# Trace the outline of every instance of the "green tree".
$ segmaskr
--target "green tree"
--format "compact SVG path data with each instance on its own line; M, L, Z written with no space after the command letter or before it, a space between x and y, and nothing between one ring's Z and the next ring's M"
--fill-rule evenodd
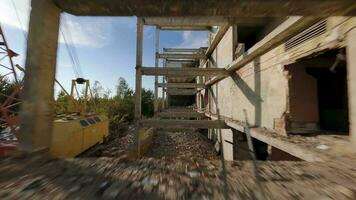
M62 114L67 112L69 108L71 99L70 99L71 97L66 94L62 89L58 94L55 103L55 112L58 114Z
M122 99L124 99L125 98L133 95L133 90L129 88L128 84L124 78L123 77L119 77L117 86L116 87L116 97Z
M147 117L152 117L154 114L154 95L152 91L152 90L147 89L143 88L142 91L142 114Z

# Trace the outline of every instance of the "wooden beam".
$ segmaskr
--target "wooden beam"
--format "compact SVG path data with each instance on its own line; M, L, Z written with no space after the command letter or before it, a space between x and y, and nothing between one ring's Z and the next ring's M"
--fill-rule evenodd
M171 88L204 88L205 86L204 84L188 83L158 83L158 87Z
M342 15L346 9L354 8L355 4L354 0L267 0L240 0L236 1L228 0L167 0L145 0L144 3L140 0L52 0L64 11L75 15L94 16L137 16L141 17L156 16L221 16L248 17L259 17L274 16L278 17L289 16L320 16L325 17L333 15ZM353 11L352 15L356 15Z
M146 120L142 120L140 121L140 125L144 127L165 128L175 128L180 129L178 128L189 129L198 129L211 128L215 128L219 129L219 128L223 129L228 128L228 127L223 120L173 120L153 119L148 119Z
M54 87L56 67L57 46L60 17L60 9L54 5L51 0L37 0L31 2L32 8L30 18L29 31L27 45L26 70L24 81L24 88L22 91L22 106L20 116L20 125L21 127L19 136L19 149L27 152L48 151L51 144L52 137L54 106Z
M227 74L226 70L222 68L175 68L171 67L161 68L156 69L152 67L142 67L141 70L143 75L148 75L155 76L153 75L164 76L210 76Z
M195 53L196 54L180 53L161 53L163 54L158 54L158 57L161 59L204 59L207 57L203 54Z

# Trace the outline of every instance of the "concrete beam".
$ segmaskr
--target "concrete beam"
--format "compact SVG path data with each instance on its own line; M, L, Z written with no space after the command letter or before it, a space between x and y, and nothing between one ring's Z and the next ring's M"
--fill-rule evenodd
M260 56L275 47L276 47L291 38L295 35L307 28L314 23L320 20L319 18L309 17L301 17L290 17L276 28L270 33L248 50L245 55L242 56L237 59L228 66L226 68L229 72L233 72L239 69L249 62L253 61L256 57Z
M163 48L164 53L165 52L169 52L182 53L182 52L187 53L187 52L189 53L194 52L192 53L197 53L201 51L201 49L199 48L195 49L197 48Z
M212 27L208 26L196 27L198 26L162 26L159 28L163 31L211 31L212 29Z
M168 64L173 64L171 63L180 64L193 64L193 65L197 63L197 60L189 60L173 59L167 59L166 62Z
M152 67L143 67L139 68L141 69L143 75L148 75L152 76L156 75L161 76L210 76L227 74L226 70L222 68L172 68L174 67L158 68L156 69Z
M198 54L200 53L195 54L181 53L161 53L163 54L158 54L158 57L161 59L204 59L207 57L203 54Z
M192 17L146 17L145 20L145 25L154 25L164 27L162 26L179 27L207 27L224 25L228 23L229 22L229 18L225 17L209 16L202 17L198 16L194 16Z
M148 119L146 120L142 120L140 121L140 125L144 127L165 128L174 128L181 129L179 128L186 129L198 129L211 128L215 128L220 129L229 128L225 123L223 120L173 120L153 119Z
M204 114L196 112L191 112L175 111L177 112L171 111L165 111L157 113L158 118L159 117L174 118L178 117L185 118L204 118L205 116Z
M222 39L225 34L228 30L230 26L225 24L221 26L213 39L213 40L206 51L205 55L207 56L205 57L210 57L213 52L216 48Z
M356 143L356 56L355 58L356 52L356 30L354 27L347 35L347 40L346 38L347 46L347 68L348 90L348 94L349 100L348 98L349 106L349 113L350 131L349 129L351 142L355 147Z
M167 95L182 96L189 96L194 95L198 92L197 91L196 89L179 89L173 88L169 88L165 90L167 94Z
M159 82L158 87L171 88L205 88L205 85L204 84L190 83L160 83Z
M94 16L137 16L141 17L156 16L223 16L246 17L284 16L318 16L343 15L345 10L355 8L355 4L354 0L267 0L241 0L237 1L227 0L166 0L145 0L143 3L142 0L52 0L64 11L75 15ZM352 11L351 15L355 15L356 13Z
M314 148L310 148L311 144L301 142L297 143L293 142L293 139L288 139L288 137L280 135L262 128L247 128L251 136L252 137L274 147L275 147L292 155L303 160L311 162L322 162L327 160L328 158L327 156L314 150ZM220 117L215 114L209 113L205 113L205 115L213 120L220 119L224 120L227 126L231 128L241 132L246 133L247 129L246 125L242 122L234 120L230 118Z
M27 45L26 70L24 81L24 87L22 97L22 106L20 115L21 121L21 127L19 136L19 149L27 152L48 151L51 144L54 114L54 86L56 67L57 44L58 38L60 15L60 9L53 4L52 0L36 0L31 3L32 8L31 12Z

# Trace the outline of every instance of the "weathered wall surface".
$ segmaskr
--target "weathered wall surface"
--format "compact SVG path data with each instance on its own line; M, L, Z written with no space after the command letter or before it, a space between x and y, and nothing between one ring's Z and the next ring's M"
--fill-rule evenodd
M248 120L252 125L263 126L269 128L273 128L274 120L276 118L281 118L287 107L287 100L288 80L284 73L283 66L281 65L272 65L281 48L277 48L261 57L260 59L250 63L230 77L223 80L212 86L212 93L216 100L216 102L210 99L210 112L241 121L245 121L244 109L246 112ZM223 68L233 61L232 52L232 30L230 29L224 37L213 54L213 60L216 62L210 62L210 66ZM216 110L216 105L220 109Z
M353 27L356 23L356 18L338 17L332 17L327 20L327 32L304 43L290 50L286 51L284 45L280 45L260 57L249 63L239 70L232 76L225 79L212 86L208 109L211 113L218 114L222 116L229 117L239 121L245 121L245 117L244 110L246 110L248 120L250 124L271 129L274 129L276 120L281 119L284 115L289 113L289 92L290 88L289 83L289 74L285 67L288 64L294 63L298 59L327 49L340 48L344 46L345 33ZM217 67L221 68L225 67L233 61L232 51L232 29L230 29L219 44L212 56L212 62L209 63L209 67Z
M356 26L356 18L342 17L332 17L327 19L327 31L319 36L313 38L287 51L286 52L284 44L273 49L249 63L237 71L231 76L213 85L210 90L208 105L206 111L224 117L228 117L241 122L245 122L245 114L244 110L246 110L246 116L250 124L255 126L278 130L281 135L286 133L280 130L281 126L281 122L284 122L284 117L290 114L290 75L285 66L295 63L299 59L308 56L330 49L335 49L345 47L345 38L349 30ZM215 67L224 68L233 61L233 52L232 29L230 29L219 44L212 56L212 60L207 67ZM230 139L230 133L223 131L223 138ZM230 147L228 143L223 142L223 146L230 152ZM217 138L213 136L215 131L211 130L210 133L211 138ZM231 153L227 153L223 156L228 158ZM317 118L315 114L312 118Z

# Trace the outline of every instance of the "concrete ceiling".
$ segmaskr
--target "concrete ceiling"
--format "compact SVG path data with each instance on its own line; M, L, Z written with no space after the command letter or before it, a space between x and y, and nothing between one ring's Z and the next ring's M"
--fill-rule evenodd
M245 17L276 17L296 15L305 16L319 16L342 15L356 15L355 8L355 0L52 0L64 11L75 15L90 16L151 16L222 16Z

